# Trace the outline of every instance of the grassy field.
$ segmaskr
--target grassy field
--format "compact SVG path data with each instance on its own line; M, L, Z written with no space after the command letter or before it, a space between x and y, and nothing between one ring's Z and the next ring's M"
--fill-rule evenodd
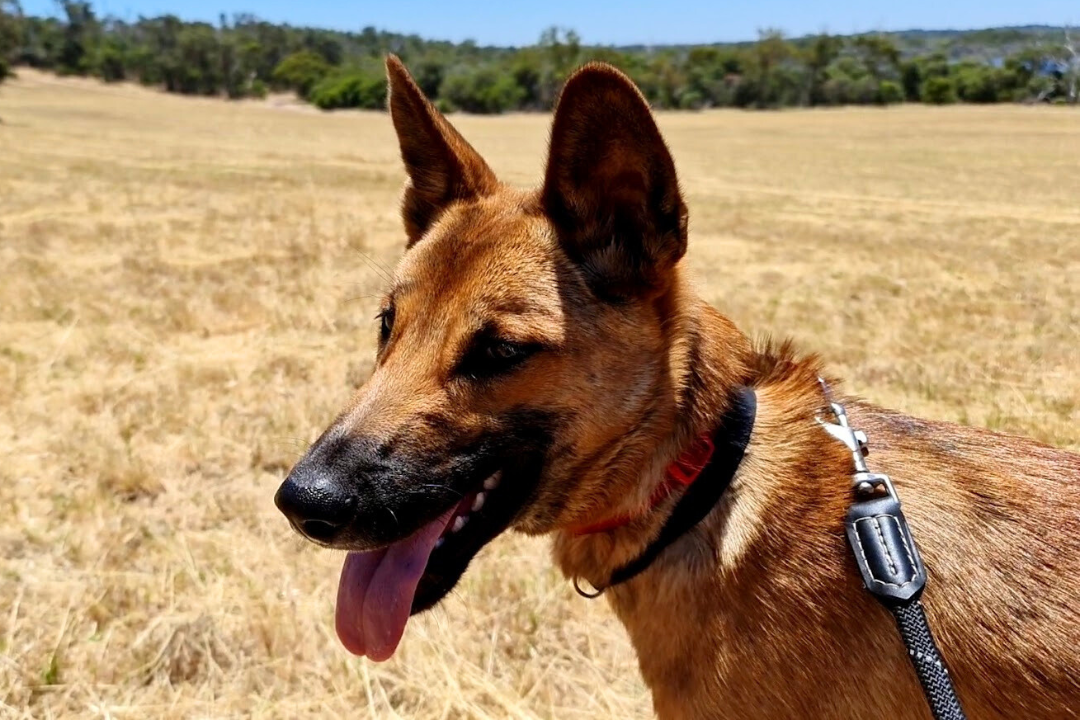
M505 536L483 552L458 590L438 610L409 625L398 657L384 666L352 659L334 638L332 611L341 556L303 543L273 507L272 495L287 469L369 372L374 346L376 297L404 244L396 205L403 176L389 119L383 114L317 114L294 107L191 99L24 72L0 91L0 705L0 717L157 717L648 718L651 709L628 642L603 603L583 601L549 566L546 542ZM691 208L691 264L704 294L748 331L792 336L823 355L856 393L912 413L1021 433L1080 450L1080 113L1063 109L1003 106L771 113L712 112L661 116ZM548 117L455 118L504 179L525 185L540 179Z

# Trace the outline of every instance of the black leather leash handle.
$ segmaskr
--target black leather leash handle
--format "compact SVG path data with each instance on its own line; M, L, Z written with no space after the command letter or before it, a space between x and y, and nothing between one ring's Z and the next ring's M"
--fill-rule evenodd
M920 598L926 583L927 575L899 501L889 482L887 494L856 500L850 508L845 522L846 532L865 586L892 613L935 720L967 720L947 668L934 641Z

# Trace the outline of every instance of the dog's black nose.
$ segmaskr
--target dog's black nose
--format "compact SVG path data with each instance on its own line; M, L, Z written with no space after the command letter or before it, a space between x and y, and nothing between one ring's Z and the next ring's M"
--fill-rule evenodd
M313 540L324 543L332 543L349 526L356 513L356 497L329 469L310 462L301 462L289 475L275 494L275 504L299 532Z

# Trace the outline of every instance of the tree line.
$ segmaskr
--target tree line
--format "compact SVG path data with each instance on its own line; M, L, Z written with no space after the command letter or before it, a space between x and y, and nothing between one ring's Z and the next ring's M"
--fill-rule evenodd
M761 32L757 42L724 45L620 48L584 45L575 32L551 27L532 46L519 48L482 47L473 42L449 43L367 28L355 33L271 24L250 15L221 16L217 24L184 21L172 15L128 21L97 15L89 2L61 0L56 18L24 15L17 0L0 0L0 80L21 65L68 75L94 76L106 82L133 81L178 93L236 98L261 97L272 91L290 91L321 108L383 108L385 100L384 54L394 51L407 63L424 92L444 110L478 113L550 109L567 74L587 60L609 61L629 73L654 107L680 109L719 107L766 108L919 102L939 104L1047 101L1077 103L1080 56L1067 31L1007 29L968 33L940 43L933 32L913 39L902 34L828 35L789 39L773 29Z

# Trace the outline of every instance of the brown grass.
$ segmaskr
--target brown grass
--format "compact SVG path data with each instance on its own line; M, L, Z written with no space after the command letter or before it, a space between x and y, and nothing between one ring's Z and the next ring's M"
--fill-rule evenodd
M187 99L24 72L0 93L0 469L0 716L45 718L66 716L155 717L645 718L650 706L628 643L603 604L580 599L549 567L545 542L505 536L480 556L458 591L440 609L411 624L396 660L379 666L347 656L332 634L332 611L340 556L300 542L273 507L272 495L284 472L368 372L373 351L375 298L404 243L396 208L402 174L389 120L382 114L289 112L263 104ZM661 116L692 208L691 259L703 293L748 330L795 336L870 399L914 413L1022 433L1065 447L1080 449L1080 114L1066 110L1004 106L774 113L715 112ZM548 117L458 118L459 125L506 179L528 185L540 178Z

